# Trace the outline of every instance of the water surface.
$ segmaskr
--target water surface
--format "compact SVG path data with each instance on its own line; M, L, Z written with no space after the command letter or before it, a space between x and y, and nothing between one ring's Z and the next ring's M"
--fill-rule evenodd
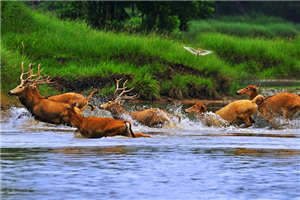
M8 111L2 111L1 124L1 160L2 172L1 199L143 199L277 199L300 199L300 133L299 120L295 120L288 126L281 130L270 129L264 125L258 125L245 129L233 127L223 128L206 127L200 122L185 115L181 124L176 128L149 128L139 125L134 126L133 130L151 134L153 138L135 138L117 137L97 139L85 139L73 137L75 129L65 126L56 126L38 122L29 117L16 118L20 113L27 112L22 108L13 108ZM92 114L109 116L107 112L98 111ZM182 108L172 110L180 113Z

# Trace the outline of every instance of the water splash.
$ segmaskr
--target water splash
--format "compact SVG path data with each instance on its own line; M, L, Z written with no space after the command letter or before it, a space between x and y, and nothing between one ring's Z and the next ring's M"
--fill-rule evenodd
M247 128L242 128L234 126L219 127L209 126L202 120L195 118L193 118L182 111L182 105L176 105L168 108L167 112L179 114L182 118L181 123L177 123L177 119L170 119L176 122L175 127L171 128L166 127L160 128L154 128L148 127L134 120L128 115L123 118L130 121L131 121L133 125L132 127L134 131L164 135L188 135L192 134L201 135L217 135L238 133L243 134L295 134L300 135L300 119L298 118L287 121L282 119L278 119L280 123L286 123L288 124L278 129L271 128L270 124L261 118L257 117L255 118L256 123L252 126ZM1 129L9 132L17 130L24 131L32 131L36 130L47 131L74 131L77 129L62 125L54 125L37 121L35 120L25 108L12 107L12 108L6 111L1 111ZM112 117L109 112L96 108L93 112L88 109L84 111L84 116L91 116ZM220 117L211 112L204 114L211 118L222 120Z

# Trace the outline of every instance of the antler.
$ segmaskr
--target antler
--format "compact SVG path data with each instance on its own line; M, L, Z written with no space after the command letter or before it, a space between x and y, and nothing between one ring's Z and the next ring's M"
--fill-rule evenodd
M124 94L129 92L133 90L135 88L133 88L126 90L127 89L126 84L128 81L129 80L125 80L121 88L120 89L119 84L122 79L122 78L118 80L116 80L116 89L114 93L115 98L114 101L119 101L123 99L129 100L127 99L133 99L137 98L138 95L137 94L132 96L124 95ZM118 95L117 96L118 91L120 91L122 92Z
M26 74L32 73L32 68L30 63L29 65L31 69L27 72L24 72L24 62L22 62L21 65L22 73L21 71L20 79L21 83L23 83L28 79L27 77L25 81L23 78L23 76Z
M20 76L21 84L28 83L36 85L39 84L53 83L51 80L50 76L41 76L41 70L40 68L41 64L38 65L38 70L37 74L34 74L33 70L33 66L34 66L31 62L29 65L29 70L28 72L24 72L24 63L23 61L21 65L22 71L22 72ZM24 80L23 78L24 74L29 74L29 76ZM37 77L37 79L32 79L35 77Z

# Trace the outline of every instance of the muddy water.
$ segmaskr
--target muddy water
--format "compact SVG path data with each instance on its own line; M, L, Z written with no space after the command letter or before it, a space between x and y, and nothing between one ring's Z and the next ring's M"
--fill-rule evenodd
M216 128L206 127L200 122L188 116L183 115L183 121L175 128L149 128L139 125L134 126L134 131L139 131L151 134L153 138L141 138L133 139L122 137L95 139L85 139L74 137L74 129L66 126L55 126L44 123L38 122L27 116L17 119L20 114L26 112L24 108L13 108L8 111L1 111L1 164L2 168L1 199L8 199L143 199L271 199L300 199L300 120L293 120L290 125L280 130L269 129L265 122L259 122L256 126L245 129L232 127L226 128ZM110 116L107 112L97 110L95 113L86 113L95 115ZM177 106L168 109L173 112L182 113L183 108Z

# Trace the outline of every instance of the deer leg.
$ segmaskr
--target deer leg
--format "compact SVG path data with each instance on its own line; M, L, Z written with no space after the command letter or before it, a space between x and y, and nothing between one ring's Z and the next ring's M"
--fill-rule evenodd
M128 133L127 128L123 126L114 126L116 127L112 127L104 131L104 135L107 136L113 136L120 135L124 136L131 137L130 133ZM124 125L126 126L125 123Z
M88 105L89 104L85 104L81 109L80 107L80 111L83 112L86 108Z
M163 123L163 121L162 120L155 117L153 117L150 122L149 125L151 127L153 127L159 124L162 125Z
M91 111L94 111L96 107L94 105L88 104L89 107L90 105Z
M246 125L246 128L251 126L252 124L251 119L250 121L251 117L247 117L243 119L245 120L244 121Z
M145 134L140 132L136 132L134 133L135 137L151 137L151 135Z
M284 118L287 119L292 119L294 115L295 117L297 113L300 112L300 106L296 106L291 108L287 110L284 110L286 111L282 114L284 114Z

